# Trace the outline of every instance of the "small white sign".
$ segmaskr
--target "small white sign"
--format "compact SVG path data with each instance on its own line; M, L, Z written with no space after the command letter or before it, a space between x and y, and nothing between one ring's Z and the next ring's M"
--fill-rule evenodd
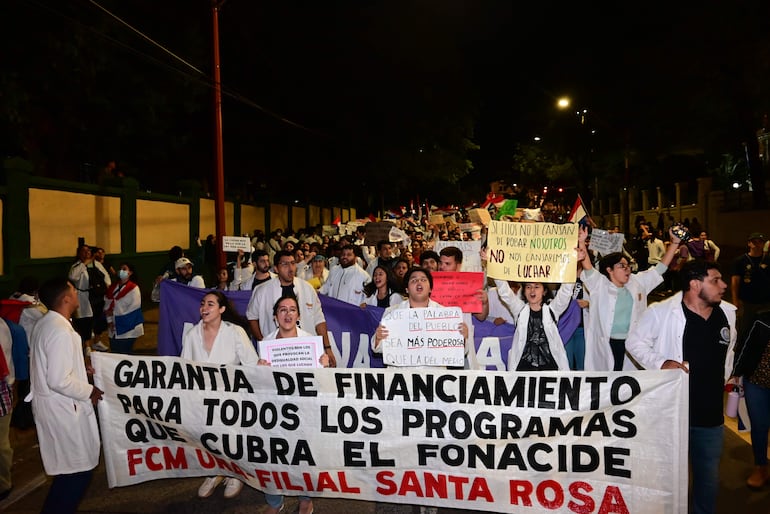
M600 229L593 229L591 233L591 237L588 248L602 255L618 252L622 252L625 236L621 233L613 233Z
M250 239L248 237L234 236L222 236L222 248L224 252L236 252L239 250L243 250L245 252L251 252L252 247Z
M323 341L321 336L311 336L309 337L285 338L273 340L263 340L258 342L259 354L261 358L270 362L272 367L289 368L320 368L322 367L319 361L324 352L323 347Z
M439 253L443 248L450 247L456 247L462 251L463 257L463 262L461 267L461 271L466 272L479 272L483 271L480 258L481 240L475 240L473 241L436 241L434 245L434 252Z
M424 308L394 309L383 316L381 323L388 329L388 337L382 341L383 362L389 366L420 367L433 366L442 367L451 366L464 367L465 341L459 326L464 321L460 307L441 307L439 308Z

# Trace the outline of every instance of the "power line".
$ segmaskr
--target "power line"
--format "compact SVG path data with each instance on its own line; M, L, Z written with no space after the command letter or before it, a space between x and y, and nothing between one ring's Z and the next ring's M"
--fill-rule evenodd
M158 66L177 73L190 80L209 88L214 88L213 79L204 72L161 44L123 20L93 0L87 0L92 4L122 25L138 35L149 43L172 57L194 73L173 66L104 33L52 7L33 0L24 0L28 3L38 8L54 14L100 37L121 48ZM302 124L289 119L263 106L234 89L220 83L222 94L290 126L324 138L331 138L331 136L318 130L307 127Z

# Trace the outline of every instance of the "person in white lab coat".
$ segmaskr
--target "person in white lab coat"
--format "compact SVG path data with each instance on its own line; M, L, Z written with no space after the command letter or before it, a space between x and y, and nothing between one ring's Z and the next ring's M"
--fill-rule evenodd
M75 512L90 482L94 468L99 464L100 442L94 406L102 397L103 392L89 383L82 348L81 338L73 328L70 319L79 306L78 291L71 282L64 278L54 278L43 284L39 291L39 298L49 309L33 328L30 344L30 369L32 405L36 425L41 456L45 471L54 478L41 512L46 513L62 513Z

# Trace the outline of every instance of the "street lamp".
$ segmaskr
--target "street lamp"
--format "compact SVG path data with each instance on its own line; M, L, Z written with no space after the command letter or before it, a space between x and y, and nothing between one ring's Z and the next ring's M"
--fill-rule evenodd
M557 107L562 110L567 108L569 107L571 102L569 98L567 97L562 97L557 100Z

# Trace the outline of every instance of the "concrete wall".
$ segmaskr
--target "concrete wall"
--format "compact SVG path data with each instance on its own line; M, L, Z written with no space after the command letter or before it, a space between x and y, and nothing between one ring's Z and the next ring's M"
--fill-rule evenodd
M84 237L87 244L103 247L107 253L121 253L120 216L120 198L45 189L29 189L30 258L37 259L70 256L75 256L78 237Z
M183 248L189 246L190 207L186 204L145 200L136 200L136 252L147 252L166 251L173 246L179 246Z

